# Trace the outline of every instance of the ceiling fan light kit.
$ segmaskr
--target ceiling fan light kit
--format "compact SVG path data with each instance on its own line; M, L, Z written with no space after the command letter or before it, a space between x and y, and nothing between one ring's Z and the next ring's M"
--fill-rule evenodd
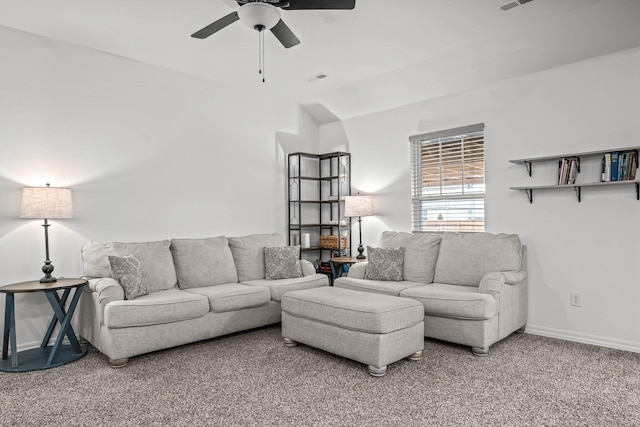
M267 3L260 3L256 2L254 3L248 3L244 5L237 11L240 21L250 28L259 30L271 29L278 23L281 15L279 9Z

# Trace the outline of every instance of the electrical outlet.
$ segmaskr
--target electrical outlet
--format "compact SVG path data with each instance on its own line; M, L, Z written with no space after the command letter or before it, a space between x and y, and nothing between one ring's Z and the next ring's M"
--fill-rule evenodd
M582 306L582 294L578 292L570 292L570 304L571 306L580 307Z

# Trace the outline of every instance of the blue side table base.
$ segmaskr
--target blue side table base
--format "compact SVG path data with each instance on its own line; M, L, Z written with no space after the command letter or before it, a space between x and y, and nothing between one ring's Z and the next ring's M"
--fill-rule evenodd
M0 287L0 293L6 293L5 310L5 321L3 339L2 358L0 362L0 371L11 372L23 372L47 369L73 362L87 355L87 348L80 345L71 324L72 318L83 288L88 282L84 279L61 279L53 283L26 282ZM16 340L14 294L28 292L44 292L54 314L39 348L17 352ZM60 327L54 345L50 347L49 342L58 323ZM70 304L65 311L65 305L73 289L73 294ZM68 345L62 343L65 337L70 341ZM58 295L57 290L64 290L62 297ZM9 359L9 348L11 355Z
M11 372L24 372L47 369L73 362L85 356L88 353L86 347L82 348L79 355L71 345L64 345L59 348L54 361L51 365L47 365L46 363L52 351L53 347L37 348L18 352L19 360L19 365L13 367L10 359L0 361L0 371Z

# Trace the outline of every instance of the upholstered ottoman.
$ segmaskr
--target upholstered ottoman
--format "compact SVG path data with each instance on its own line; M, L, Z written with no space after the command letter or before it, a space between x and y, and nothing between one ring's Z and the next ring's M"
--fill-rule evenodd
M366 364L372 376L383 376L387 370L387 365L407 357L411 360L421 360L424 344L424 307L416 301L411 299L331 287L322 287L313 289L289 292L283 295L281 302L282 312L282 335L287 346L294 346L299 342L344 357Z

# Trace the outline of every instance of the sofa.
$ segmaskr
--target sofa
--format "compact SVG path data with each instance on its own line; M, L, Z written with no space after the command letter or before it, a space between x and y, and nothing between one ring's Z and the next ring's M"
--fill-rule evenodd
M466 233L445 232L440 234L412 233L384 231L377 247L368 249L368 262L357 263L350 268L346 277L337 278L334 283L335 287L367 292L373 292L410 298L419 301L424 307L424 336L469 346L476 356L486 356L491 345L518 330L524 330L527 319L527 273L524 262L523 247L518 236L514 234ZM380 280L379 272L389 268L394 263L383 257L374 256L380 248L391 249L390 255L396 253L398 248L402 250L401 265L396 262L395 268L399 270L397 280Z
M328 286L328 277L323 274L317 274L313 265L306 260L298 260L299 252L295 252L294 262L300 277L278 278L271 273L273 262L265 270L265 248L286 248L285 238L279 234L256 234L242 237L217 237L201 239L178 239L138 243L112 243L86 242L82 248L84 275L88 280L79 303L76 329L81 337L107 356L112 367L126 366L129 357L279 322L281 318L281 298L286 292ZM112 273L114 260L129 262L139 269L139 282L147 285L146 294L121 285L125 278L131 283L130 277L123 276L117 281ZM125 289L130 297L125 299ZM280 266L276 264L276 275Z

